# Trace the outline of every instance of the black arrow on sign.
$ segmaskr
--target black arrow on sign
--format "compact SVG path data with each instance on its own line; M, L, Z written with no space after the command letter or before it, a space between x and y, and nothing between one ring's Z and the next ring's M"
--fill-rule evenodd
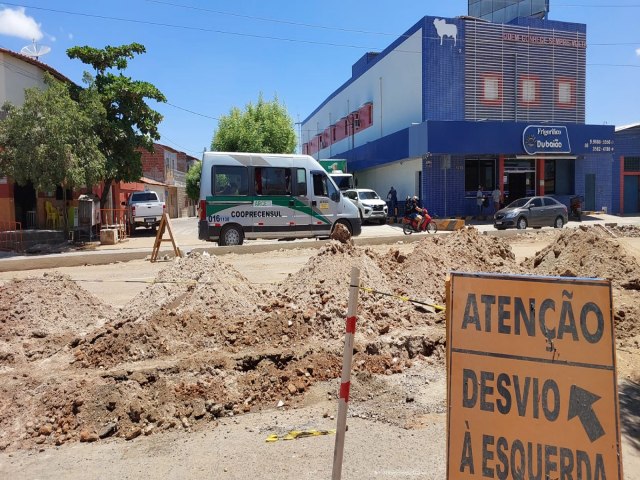
M579 387L575 385L571 385L568 417L568 421L577 416L580 420L591 442L593 442L605 434L604 430L597 417L592 407L593 404L601 398L601 397Z

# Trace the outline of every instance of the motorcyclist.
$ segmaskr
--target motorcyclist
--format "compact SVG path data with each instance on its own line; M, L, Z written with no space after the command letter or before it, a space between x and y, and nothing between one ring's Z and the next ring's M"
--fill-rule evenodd
M420 231L422 223L426 218L422 216L424 212L420 204L418 197L414 195L409 201L409 206L407 210L408 216L411 220L416 222L416 230Z

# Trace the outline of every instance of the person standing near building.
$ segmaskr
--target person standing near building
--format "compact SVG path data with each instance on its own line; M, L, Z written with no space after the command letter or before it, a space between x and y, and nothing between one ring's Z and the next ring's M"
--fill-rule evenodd
M394 188L392 185L389 192L388 191L387 200L389 203L389 208L390 216L397 217L397 210L396 212L397 204L397 192Z
M482 216L482 212L484 201L484 197L481 184L479 186L476 195L476 200L478 208L478 217Z
M492 197L494 206L494 212L497 212L501 207L501 205L502 193L500 189L496 184L496 186L492 193Z

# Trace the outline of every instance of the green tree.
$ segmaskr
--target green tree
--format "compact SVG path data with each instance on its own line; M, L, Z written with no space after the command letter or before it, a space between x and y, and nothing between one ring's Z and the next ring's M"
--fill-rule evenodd
M122 181L138 181L143 174L140 147L153 152L153 141L160 138L158 126L163 117L146 103L147 98L159 102L166 102L165 96L151 83L132 79L121 72L127 68L128 60L146 51L143 45L136 43L116 47L106 46L103 50L86 46L69 48L66 54L72 59L78 59L95 69L95 77L85 73L85 82L89 84L89 88L96 91L105 110L104 120L96 125L96 131L101 140L100 148L106 159L106 164L101 205L105 206L112 183ZM118 74L112 72L114 68Z
M217 129L214 134L211 147L215 151L244 152L279 153L294 153L296 146L296 136L293 122L284 105L280 104L277 97L270 101L264 101L261 93L256 104L249 103L242 112L238 107L232 108L229 114L220 118Z
M195 201L199 201L200 191L200 181L202 166L201 162L196 162L189 170L186 175L186 190L187 196L191 199Z
M26 89L24 104L19 108L6 103L3 107L8 117L0 123L0 170L3 175L10 175L18 184L23 185L31 181L37 191L53 191L59 185L63 186L63 191L80 186L91 186L100 181L105 171L105 158L99 148L100 140L94 130L95 123L104 115L104 109L94 91L88 90L77 92L78 101L72 99L68 86L56 80L46 72L44 78L47 89L34 88Z

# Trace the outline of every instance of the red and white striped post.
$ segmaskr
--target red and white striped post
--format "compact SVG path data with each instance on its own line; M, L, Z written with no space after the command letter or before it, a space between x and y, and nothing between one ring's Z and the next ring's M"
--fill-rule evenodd
M349 397L354 338L355 331L359 288L359 282L360 270L356 267L352 267L349 293L345 340L343 358L343 364L340 388L339 393L339 399L337 423L333 465L332 480L340 480L341 476L346 428L346 422Z

